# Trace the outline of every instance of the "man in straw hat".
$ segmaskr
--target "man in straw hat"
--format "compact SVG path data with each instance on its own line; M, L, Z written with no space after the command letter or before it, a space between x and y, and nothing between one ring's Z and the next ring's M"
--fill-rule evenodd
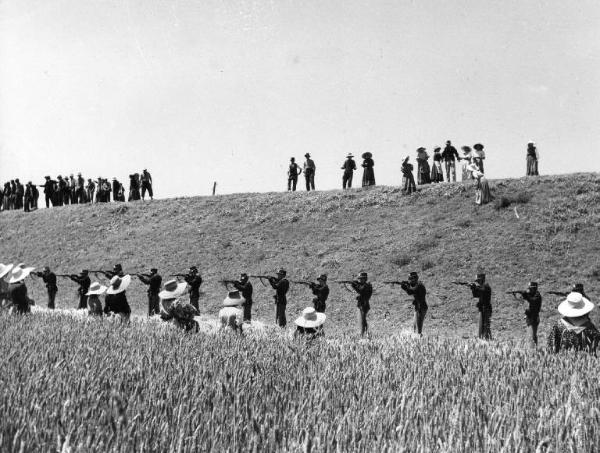
M167 281L164 285L164 289L159 293L160 301L160 316L163 321L171 322L173 325L186 331L198 332L199 328L198 324L193 317L200 315L198 310L193 306L180 300L180 298L185 292L187 288L187 283L174 279Z
M600 334L595 326L589 318L589 314L595 307L593 303L579 293L570 292L567 297L558 307L558 312L563 316L552 328L548 336L547 346L549 351L556 353L560 351L569 349L580 350L595 352L600 341Z
M79 302L78 309L87 309L87 298L86 294L90 288L91 282L87 269L83 269L79 275L75 274L68 275L70 279L75 282L79 285L78 292L79 298Z
M119 316L123 322L128 322L131 314L131 310L126 297L126 290L131 282L131 275L120 276L116 275L111 278L110 283L106 291L104 313L107 315L113 314Z
M273 289L276 291L274 297L276 308L276 324L281 327L285 327L287 323L285 310L287 303L287 293L289 289L289 282L286 278L286 272L284 269L280 269L277 273L277 277L270 276L268 280Z
M5 279L13 268L13 264L6 264L0 263L0 308L4 307L10 303L9 294L9 282Z
M150 268L150 274L136 274L141 282L148 286L148 317L160 313L159 300L159 294L162 282L162 277L158 273L157 268Z
M190 304L199 310L200 287L203 282L202 278L199 274L196 266L190 266L188 274L183 278L189 286L189 298Z
M414 332L419 334L421 337L424 320L428 310L428 306L426 300L426 289L424 284L419 279L418 273L413 271L409 273L408 281L404 281L400 283L401 288L408 294L414 296L413 304L415 312L414 315Z
M251 312L253 301L253 287L246 273L241 273L239 281L234 281L233 285L237 290L241 292L242 297L245 301L243 305L243 318L244 322L249 323L251 322Z
M99 296L105 293L107 287L103 285L102 286L99 282L95 282L90 285L89 291L85 294L88 296L87 302L88 314L92 316L102 316L103 312L102 305Z
M344 172L343 173L343 189L352 188L353 172L357 169L355 161L353 159L354 156L350 153L349 153L346 158L341 168Z
M361 272L355 281L352 281L351 286L358 295L356 296L357 302L359 326L361 335L363 336L368 333L367 315L370 308L370 299L373 293L373 288L370 282L368 282L368 276L366 272Z
M488 340L492 339L491 330L491 322L492 308L491 301L492 291L490 285L485 280L487 276L483 273L478 273L476 276L475 283L470 285L473 297L478 299L477 307L480 313L479 328L479 332L478 334L479 338Z
M48 297L48 301L47 305L49 309L55 309L55 300L58 289L57 284L57 279L56 274L52 272L48 266L44 266L43 271L34 273L33 274L39 277L41 277L46 286L47 290Z
M235 331L242 332L243 316L242 310L238 308L244 304L245 300L241 295L239 291L230 291L223 302L223 308L220 310L218 315L222 328L229 328Z
M309 153L306 153L305 156L306 159L303 165L306 184L306 190L310 192L311 188L314 192L315 189L314 178L316 170L316 166Z
M306 307L303 311L300 317L299 317L294 321L297 326L294 336L297 337L303 337L310 340L325 336L324 335L323 325L326 319L326 314L318 312L312 307Z
M30 313L30 300L27 294L27 288L24 281L35 268L31 267L24 267L18 266L13 268L10 275L8 293L15 312L19 314Z

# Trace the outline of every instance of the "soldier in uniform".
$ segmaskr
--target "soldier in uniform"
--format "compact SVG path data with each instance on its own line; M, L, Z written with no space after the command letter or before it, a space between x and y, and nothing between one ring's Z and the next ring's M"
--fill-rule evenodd
M368 333L367 315L370 308L370 299L373 292L373 288L370 282L368 282L368 276L366 272L361 272L356 280L351 283L351 285L354 290L358 294L357 298L357 306L359 310L358 315L361 337Z
M343 189L350 188L352 187L353 173L356 169L356 164L353 159L353 155L349 153L346 158L341 168L344 171L343 176Z
M537 346L538 340L537 334L539 323L540 323L539 314L541 310L542 301L542 297L538 290L538 282L530 282L527 291L520 293L521 297L528 302L529 306L525 311L526 322L528 326L531 326L532 332L532 340Z
M79 302L78 309L87 309L87 297L86 295L89 290L91 283L90 278L88 274L88 270L84 269L79 275L73 274L68 277L79 285L78 292L79 298Z
M151 268L149 275L138 274L138 277L141 282L149 286L148 291L148 317L156 314L160 314L160 301L159 294L162 282L162 277L158 274L158 270L155 268Z
M274 296L276 308L276 324L281 327L285 327L287 323L285 309L286 311L287 299L286 295L289 289L289 282L286 278L286 272L284 269L280 269L277 273L277 277L269 277L269 283L276 292Z
M200 287L203 281L199 274L196 266L189 267L189 273L183 278L189 286L190 303L195 309L199 310Z
M296 189L298 177L302 172L302 170L295 161L294 157L290 158L290 163L288 171L288 191L295 191Z
M51 203L54 207L54 200L55 200L54 196L56 181L52 180L50 176L45 176L45 180L46 180L44 184L39 186L44 188L46 208L49 208Z
M315 296L313 299L313 303L315 311L321 313L325 313L326 306L326 302L328 298L330 290L327 284L327 274L322 274L317 278L317 282L311 283L310 288L312 292Z
M480 313L479 330L479 338L489 340L492 338L491 331L491 325L492 307L491 302L492 290L488 283L485 282L486 276L484 273L478 273L475 282L470 285L473 297L478 299L477 307Z
M82 204L86 202L86 194L84 190L85 182L84 178L82 176L79 172L75 182L74 201L75 203Z
M57 279L55 273L51 272L50 268L46 265L41 272L34 273L39 277L41 277L46 286L47 290L48 298L48 303L47 305L49 309L55 309L55 298L58 290L57 285Z
M426 300L426 289L423 283L419 279L417 272L411 272L407 282L401 282L401 288L408 294L413 296L414 298L413 304L415 312L414 319L414 332L422 336L422 330L425 317L428 310L428 306Z
M310 192L311 188L314 192L315 188L314 179L316 170L316 166L314 162L310 157L310 153L306 153L305 156L306 160L304 164L304 173L306 184L306 190Z
M153 199L152 178L150 174L147 170L148 169L144 169L141 175L141 194L143 201L145 198L146 190L152 201Z
M242 296L245 301L243 305L243 321L249 323L251 322L251 312L253 301L253 287L246 273L241 273L239 281L233 282L233 286L240 292Z

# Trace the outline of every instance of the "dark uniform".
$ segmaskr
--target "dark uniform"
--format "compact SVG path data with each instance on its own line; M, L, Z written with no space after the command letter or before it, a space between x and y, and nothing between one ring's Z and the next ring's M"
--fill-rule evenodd
M310 290L311 288L312 293L316 296L313 300L313 304L316 312L325 313L326 306L326 302L328 298L330 290L327 284L327 276L323 274L317 279L317 283L311 283Z
M285 310L287 303L287 298L286 296L289 289L289 281L285 278L286 274L286 270L280 269L277 273L277 277L269 277L269 282L276 292L274 297L276 308L276 324L281 327L285 327L287 323Z
M344 170L343 177L343 189L350 188L352 187L353 173L356 168L356 164L353 158L352 154L348 154L347 158L340 169Z
M241 274L240 280L233 283L233 286L239 291L240 291L242 296L245 300L243 307L243 322L251 322L251 312L253 301L253 287L251 283L248 278L247 274L243 273L245 274Z
M414 331L420 335L422 335L422 330L425 317L428 310L428 306L426 300L426 289L423 283L418 280L418 274L415 272L411 272L408 282L402 282L401 287L406 293L414 297L413 304L415 312L414 321Z
M55 309L55 298L58 290L57 285L57 278L55 274L51 272L49 268L45 268L43 273L37 273L43 280L46 286L48 295L48 309Z
M144 200L146 191L147 191L149 195L151 200L153 199L152 178L149 172L145 169L144 169L141 175L141 192L142 200L143 198Z
M150 271L150 275L138 275L139 280L143 283L149 286L148 291L148 316L151 316L155 314L160 314L160 309L159 302L160 304L159 294L162 282L162 277L157 273L157 269L153 268Z
M491 318L492 312L491 297L492 293L491 288L485 281L485 274L478 274L477 277L476 283L472 284L471 287L473 297L478 299L477 307L480 313L479 330L479 338L488 340L492 338L491 331Z
M89 290L91 283L87 270L82 270L81 275L70 275L69 278L74 282L78 283L79 287L78 289L79 301L78 309L87 309L87 298L86 294Z
M359 323L361 335L365 335L368 332L367 315L370 308L370 301L373 291L371 283L367 282L367 273L363 272L359 276L358 281L353 281L351 285L354 290L358 293L357 300L357 306L359 310Z
M295 191L297 186L298 176L302 173L302 169L295 163L295 159L291 157L288 172L288 191Z
M200 275L198 275L198 269L194 266L190 268L190 272L184 278L190 287L189 291L190 299L190 303L195 309L199 310L200 287L203 281Z

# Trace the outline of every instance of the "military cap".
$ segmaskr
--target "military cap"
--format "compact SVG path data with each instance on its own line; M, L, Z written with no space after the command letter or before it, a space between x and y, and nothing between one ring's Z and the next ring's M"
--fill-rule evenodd
M285 270L282 268L280 268L277 272L278 275L283 275L284 277L287 273L286 270Z
M476 279L480 279L485 280L486 276L486 274L484 273L477 273L476 275Z
M310 157L310 154L308 153L307 152L304 156L308 158Z
M576 291L583 291L584 287L583 283L577 283L573 285L573 290Z
M322 274L316 279L322 281L327 281L327 277L328 278L326 274Z
M410 271L409 278L418 278L418 273L414 271L412 271L411 273Z
M192 266L188 269L193 272L197 272L198 270L196 266Z
M157 268L151 268L150 271L151 272L155 273L159 271L158 270Z
M537 288L538 287L538 283L534 281L530 281L532 282L529 282L529 287L533 287Z
M86 269L82 269L81 274L88 274L89 271Z
M362 278L367 279L368 277L367 273L365 272L360 272L359 276L357 277L360 279Z

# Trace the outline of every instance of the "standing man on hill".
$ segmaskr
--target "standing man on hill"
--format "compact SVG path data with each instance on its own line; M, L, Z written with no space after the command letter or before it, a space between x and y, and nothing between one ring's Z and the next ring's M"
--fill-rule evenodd
M349 153L346 158L341 168L344 172L343 173L343 189L350 188L352 187L353 173L356 169L356 164L351 153Z
M413 304L415 312L414 319L414 332L422 336L422 330L425 317L428 310L428 306L426 300L426 289L423 283L419 279L417 272L411 272L407 282L401 282L400 286L406 293L413 296L414 298Z
M183 278L189 285L190 304L199 310L200 285L204 282L199 274L196 266L191 266L189 269L189 273Z
M475 282L470 285L473 297L478 299L477 307L480 313L479 330L479 338L488 340L492 339L491 330L491 324L492 308L491 301L492 291L490 285L485 282L486 276L484 273L478 273Z
M47 266L45 266L42 272L37 272L33 274L41 277L46 286L47 290L48 298L48 303L47 305L49 309L55 309L55 298L58 290L57 285L57 279L55 273L51 272L50 268Z
M289 282L286 278L286 272L284 269L280 269L277 273L277 277L269 276L269 283L276 292L274 297L276 308L276 324L280 327L284 328L287 323L285 310L287 303L287 293L289 289Z
M305 157L306 159L304 163L304 172L306 184L306 190L310 192L311 188L314 192L315 188L314 180L316 168L314 161L310 158L310 154L306 152Z
M87 309L87 297L86 295L89 290L90 284L91 286L91 281L87 270L83 269L79 275L73 274L68 277L79 285L78 291L79 299L79 304L78 309Z
M140 281L145 284L149 286L148 291L148 315L149 317L155 314L160 314L160 309L159 302L160 304L159 294L162 282L162 277L158 274L158 270L155 268L150 268L150 275L139 274L137 275Z
M288 191L296 191L298 177L302 172L302 170L295 161L294 157L290 158L290 163L288 171Z
M448 140L444 149L442 153L442 159L444 160L446 175L446 182L456 182L456 160L461 160L455 147L453 147L450 140Z
M24 207L24 199L25 189L23 185L19 180L20 179L15 179L15 195L16 193L15 209L23 209Z
M54 193L55 189L56 181L52 180L50 176L45 176L45 182L44 184L39 186L44 188L45 200L46 208L50 208L50 202L54 207Z
M233 286L239 291L241 292L242 296L245 300L243 307L243 321L249 323L251 322L251 312L253 301L253 287L246 273L241 273L240 278L238 281L233 282Z
M145 194L147 190L149 195L151 200L153 200L152 178L150 174L147 170L148 169L144 169L141 176L141 194L143 201L145 198Z
M359 315L359 324L361 335L362 336L368 333L367 315L370 308L370 299L373 292L373 288L370 282L367 281L368 277L367 272L361 272L358 277L357 280L352 282L351 285L354 290L358 294L357 298L357 306L359 310L358 317Z

